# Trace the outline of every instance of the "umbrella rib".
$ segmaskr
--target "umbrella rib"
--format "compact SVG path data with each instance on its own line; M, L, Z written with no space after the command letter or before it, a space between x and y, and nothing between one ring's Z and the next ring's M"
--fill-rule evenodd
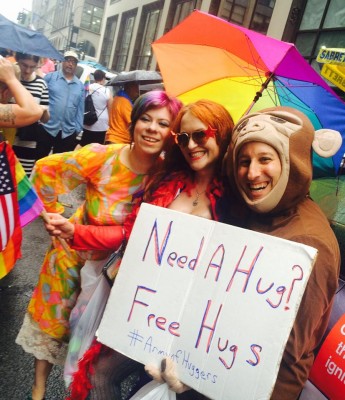
M255 80L257 86L258 85L262 85L265 81L267 79L266 75L268 72L263 70L264 74L265 75L263 75L261 70L257 66L258 64L256 60L252 51L252 47L248 45L248 47L252 56L253 64L247 62L247 66L244 66L237 61L237 57L236 57L230 53L226 53L228 58L230 59L233 64L237 66L237 68L243 71L243 76L248 76L248 78L253 78L249 80ZM250 43L249 39L246 35L246 40L249 44ZM257 75L253 75L253 71L254 71L258 74ZM243 81L240 82L243 83Z
M246 85L256 87L261 86L264 82L261 76L255 77L257 76L250 77L249 75L247 80L243 80L244 76L231 77L227 76L222 78L220 78L213 81L212 82L220 81L224 79L226 79L232 81L236 83L241 83L239 84ZM193 90L197 89L204 86L205 84L206 83L202 83L197 86L193 87ZM190 90L186 90L186 92L178 94L181 95L189 91Z
M295 97L300 101L298 102L294 101L291 97L291 92L288 87L310 87L307 85L292 85L288 86L283 84L280 79L276 77L274 78L275 82L279 82L279 88L282 92L282 95L279 95L280 98L284 99L288 102L293 106L296 106L296 108L303 110L307 113L311 110L320 123L321 125L321 123L317 114L309 107L305 106L305 104L303 100L299 98L296 94L293 94L293 97ZM275 98L279 97L278 96L277 91L269 88L267 88L267 92L268 94L271 98L272 100L271 93L274 92L275 94ZM276 83L275 86L277 86ZM273 103L276 104L278 103Z
M250 53L251 53L253 62L255 69L259 76L260 76L258 67L256 66L258 65L257 61L256 61L252 50L252 46L249 45L252 43L247 35L245 35L246 40Z

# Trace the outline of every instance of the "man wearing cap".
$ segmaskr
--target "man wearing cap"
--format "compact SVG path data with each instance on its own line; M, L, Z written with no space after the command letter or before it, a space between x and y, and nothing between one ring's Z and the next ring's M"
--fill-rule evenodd
M45 124L37 144L37 149L38 159L47 156L51 150L55 153L59 153L74 150L76 143L76 137L83 129L84 102L85 96L84 86L75 74L78 61L78 55L73 51L66 51L63 58L61 70L49 73L44 78L48 86L50 101L49 109L50 113L50 120Z

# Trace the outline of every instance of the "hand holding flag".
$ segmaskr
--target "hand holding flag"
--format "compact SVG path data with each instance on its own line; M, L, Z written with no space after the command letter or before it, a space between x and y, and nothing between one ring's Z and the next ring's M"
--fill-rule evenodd
M15 156L11 146L5 142L0 142L0 248L0 279L10 272L21 255L22 228L31 222L40 215L45 219L46 213L43 205L30 181L26 175L22 166ZM65 241L60 240L67 254L70 254L69 249Z

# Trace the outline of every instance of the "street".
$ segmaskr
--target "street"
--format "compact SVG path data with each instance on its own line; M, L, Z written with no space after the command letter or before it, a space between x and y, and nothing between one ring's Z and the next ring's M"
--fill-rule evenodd
M39 272L45 253L51 240L45 229L41 218L38 218L23 229L22 258L18 260L14 268L7 276L0 280L0 324L1 328L0 345L0 400L25 400L31 391L34 373L34 357L26 352L14 342L22 323L24 315L34 287L37 281ZM47 385L46 400L63 400L65 392L61 368L54 366ZM76 208L76 204L83 199L80 188L68 195L61 196L59 200L74 204L73 209L67 208L64 215L68 217Z

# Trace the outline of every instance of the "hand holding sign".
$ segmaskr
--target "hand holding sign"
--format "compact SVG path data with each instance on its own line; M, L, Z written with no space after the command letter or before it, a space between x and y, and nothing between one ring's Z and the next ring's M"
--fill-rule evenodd
M162 359L168 356L175 362L178 375L182 382L213 399L229 399L244 400L269 398L275 381L284 347L296 315L317 251L311 247L185 214L149 205L143 203L132 233L99 330L99 341L144 364L152 363L159 367Z

